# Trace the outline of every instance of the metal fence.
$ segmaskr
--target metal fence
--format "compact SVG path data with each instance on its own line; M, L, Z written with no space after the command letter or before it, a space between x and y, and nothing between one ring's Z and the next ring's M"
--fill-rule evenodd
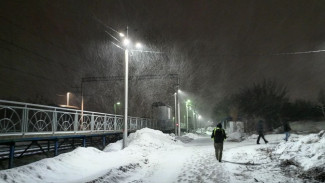
M0 136L28 135L55 134L73 133L77 134L84 133L115 132L124 130L124 116L118 115L95 112L86 111L64 108L41 105L17 102L12 101L0 100ZM132 117L128 117L128 130L137 130L145 127L154 128L156 125L153 120L146 118Z

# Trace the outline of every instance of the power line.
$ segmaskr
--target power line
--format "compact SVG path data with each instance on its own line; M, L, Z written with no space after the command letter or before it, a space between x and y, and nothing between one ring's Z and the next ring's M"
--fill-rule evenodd
M311 51L308 51L294 52L281 53L275 54L273 55L291 55L306 54L310 54L314 53L325 52L325 50L315 50Z
M21 31L30 33L30 34L40 38L42 40L49 43L50 45L54 46L54 47L59 49L73 56L82 60L84 60L88 62L92 62L92 61L86 58L83 58L77 55L72 52L69 51L65 48L63 48L59 46L51 41L42 37L37 33L30 31L29 29L25 29L25 28L19 25L8 19L7 18L0 15L0 17L3 21L4 20L10 24L16 27L16 28L21 30ZM14 43L7 41L9 43L14 44ZM73 72L77 72L79 71L75 71ZM6 41L5 39L4 41ZM73 70L72 68L71 70Z
M22 50L26 52L31 53L36 56L42 59L42 60L37 59L33 59L33 61L40 61L44 60L51 64L55 65L55 64L59 66L59 67L63 67L61 65L55 62L55 60L49 58L42 55L38 53L21 46L16 44L3 39L0 39L0 41L4 42L5 43L13 46ZM64 65L63 69L68 69L74 72L79 72L79 70L73 69L72 68L65 65ZM9 49L7 49L11 51L13 50Z

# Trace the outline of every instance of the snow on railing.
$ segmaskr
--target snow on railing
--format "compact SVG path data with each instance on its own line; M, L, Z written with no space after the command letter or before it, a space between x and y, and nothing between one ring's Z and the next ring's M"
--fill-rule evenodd
M0 100L0 136L27 135L50 134L79 133L117 132L123 131L124 123L124 116L120 115L86 111L42 105L18 102L4 100ZM132 117L128 117L128 130L135 130L147 127L154 127L155 125L153 120L146 118Z

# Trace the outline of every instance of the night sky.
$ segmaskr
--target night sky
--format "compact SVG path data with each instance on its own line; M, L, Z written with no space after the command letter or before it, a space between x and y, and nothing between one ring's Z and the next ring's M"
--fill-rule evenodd
M214 104L223 97L265 79L272 79L287 87L291 98L297 99L315 100L320 89L325 89L325 51L315 52L310 51L325 50L325 1L318 0L294 1L242 1L201 1L193 0L179 1L171 0L159 1L155 0L63 1L8 1L2 0L0 4L0 73L1 99L60 104L64 103L64 94L69 91L74 93L76 106L80 92L80 82L82 77L123 75L123 52L110 43L114 40L104 31L110 31L109 27L122 32L129 26L129 35L134 40L138 39L146 45L146 49L163 52L159 54L135 54L131 56L130 67L130 75L157 74L180 74L180 88L191 94L199 112L208 116ZM173 81L130 81L130 115L144 115L143 110L149 109L152 101L162 101L173 106ZM85 88L88 97L87 109L108 112L112 112L113 103L123 99L123 81L113 81L102 83L86 83ZM99 107L109 103L109 107ZM139 110L138 105L146 106Z

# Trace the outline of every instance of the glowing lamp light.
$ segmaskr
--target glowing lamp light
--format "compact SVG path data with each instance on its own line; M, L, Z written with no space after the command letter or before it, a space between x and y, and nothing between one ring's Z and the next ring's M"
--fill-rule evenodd
M126 47L130 42L130 40L128 39L124 39L123 43Z
M122 33L119 33L120 38L121 37L125 37L126 36Z
M136 43L136 48L141 49L139 48L143 48L142 47L141 43Z

